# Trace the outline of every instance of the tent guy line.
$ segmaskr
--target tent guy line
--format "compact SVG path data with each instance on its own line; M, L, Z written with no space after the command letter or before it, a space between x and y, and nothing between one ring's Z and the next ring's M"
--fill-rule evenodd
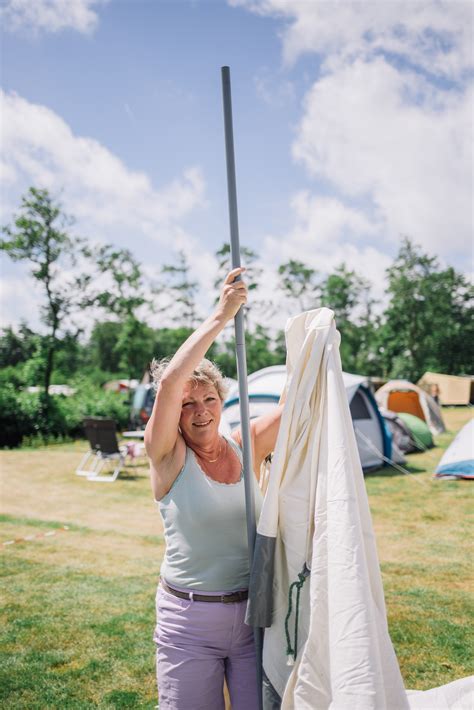
M62 532L69 531L69 526L63 526L56 530L48 531L44 533L40 533L35 535L29 535L22 538L18 538L2 542L2 547L6 547L15 544L23 542L27 542L48 537L54 536L58 533Z
M418 484L426 487L428 484L424 481L414 477L414 473L409 471L388 457L387 457L371 442L369 438L364 435L356 426L354 429L356 436L362 439L366 445L370 448L381 457L384 462L408 476L418 483Z

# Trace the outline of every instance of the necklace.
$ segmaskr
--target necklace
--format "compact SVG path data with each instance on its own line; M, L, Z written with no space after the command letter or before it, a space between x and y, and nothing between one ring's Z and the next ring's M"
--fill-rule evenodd
M200 454L198 454L199 458L209 463L214 463L218 461L221 457L223 450L226 446L227 442L224 441L224 448L222 445L222 438L220 438L220 443L218 455L215 459L208 459L204 457Z

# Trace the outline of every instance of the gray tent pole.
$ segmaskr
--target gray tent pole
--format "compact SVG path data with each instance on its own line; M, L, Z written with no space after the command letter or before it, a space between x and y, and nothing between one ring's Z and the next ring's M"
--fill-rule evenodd
M253 480L253 472L248 399L247 374L243 308L235 315L235 332L237 367L238 374L241 430L243 450L243 467L244 477L250 570L252 566L256 532L256 525ZM221 68L223 100L226 156L228 197L231 247L232 268L241 267L238 220L233 131L230 74L230 68L225 66ZM259 692L259 703L262 708L261 690L262 686L262 630L254 626L254 632L257 660L257 680Z

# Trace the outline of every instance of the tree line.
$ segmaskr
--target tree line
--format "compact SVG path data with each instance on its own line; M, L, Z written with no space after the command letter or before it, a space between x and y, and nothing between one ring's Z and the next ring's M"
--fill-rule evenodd
M47 407L49 383L70 382L81 375L97 385L115 377L141 378L151 358L172 355L199 322L198 301L199 287L185 254L179 251L173 263L163 265L156 281L151 281L131 251L108 244L95 245L71 235L73 222L47 190L29 188L11 225L4 227L0 247L12 260L26 263L43 294L41 317L47 333L36 333L24 322L18 328L6 327L0 334L0 382L20 387L42 384ZM247 247L241 248L250 295L247 313L247 358L249 372L285 361L284 333L266 327L281 306L294 313L326 305L334 310L341 337L342 366L346 371L389 378L402 377L415 381L427 370L459 375L472 373L473 318L474 289L463 274L449 266L441 265L437 257L425 253L407 237L403 238L397 255L387 272L387 304L382 311L372 296L370 282L342 262L331 274L322 274L298 259L281 264L277 273L277 294L270 304L261 293L262 270L258 254ZM229 329L209 353L228 377L236 376L233 336ZM215 295L230 265L230 248L225 243L216 253ZM89 335L70 326L75 314L89 312L96 320ZM173 326L153 328L146 321L154 314L173 322Z

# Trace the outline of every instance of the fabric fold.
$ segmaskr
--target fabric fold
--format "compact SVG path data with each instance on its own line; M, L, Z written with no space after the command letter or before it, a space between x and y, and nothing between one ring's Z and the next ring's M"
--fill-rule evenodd
M388 633L382 584L364 481L343 380L339 352L340 339L331 309L321 308L290 319L286 327L288 377L286 402L272 464L271 475L258 527L257 544L251 576L247 623L266 627L263 652L264 672L282 700L282 710L348 710L408 710L408 703L397 661ZM289 591L305 567L311 572L308 579L299 586L299 614L291 603ZM296 628L298 643L295 659L287 657L289 631ZM273 547L273 569L269 558Z

